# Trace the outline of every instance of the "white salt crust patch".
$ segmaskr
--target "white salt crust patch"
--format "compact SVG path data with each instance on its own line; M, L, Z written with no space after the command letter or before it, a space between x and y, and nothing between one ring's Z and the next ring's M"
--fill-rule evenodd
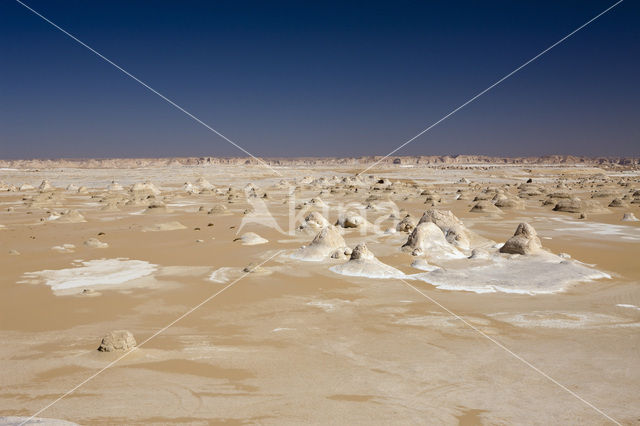
M550 328L557 329L613 327L635 327L640 326L639 322L630 322L625 319L610 315L586 312L535 311L527 313L500 313L488 315L497 320L508 323L515 326L522 327Z
M222 267L214 271L213 271L209 277L209 280L218 283L226 283L230 281L232 274L233 276L235 271L236 273L238 268L228 267Z
M19 283L33 283L38 284L43 283L49 286L56 293L76 293L93 287L114 286L120 286L141 278L150 276L157 270L157 266L148 262L139 260L131 260L123 258L103 259L84 261L74 261L75 267L56 270L47 270L24 273L24 279Z
M490 262L483 265L457 269L438 269L431 272L412 275L411 278L422 280L441 289L470 291L478 293L500 292L522 294L549 294L565 291L572 285L604 278L611 279L610 275L592 268L579 262L565 259L548 253L544 253L539 255L506 257L500 256L493 256Z
M593 235L601 237L608 237L613 236L630 241L640 241L640 228L633 226L621 225L587 221L577 221L564 218L553 217L552 220L565 224L567 226L554 227L552 231L557 234L584 234Z
M321 309L327 312L333 311L335 309L335 305L331 303L324 302L318 301L313 301L311 302L307 302L306 305L311 306L313 306Z
M616 304L617 307L632 309L640 311L640 307L634 305L628 304Z
M374 258L375 259L363 259L351 260L345 263L331 267L330 270L338 274L349 276L361 277L378 279L395 278L407 278L407 275L401 271Z
M413 274L407 274L375 259L358 262L351 261L331 267L331 271L342 275L381 279L421 280L440 289L448 290L469 291L477 293L491 293L498 292L533 295L538 294L550 294L564 291L576 284L606 278L610 280L611 276L578 261L565 259L550 253L543 252L535 255L522 256L518 255L508 256L495 254L488 260L479 265L472 260L465 261L456 264L455 268L438 268L428 272Z
M15 426L24 424L28 425L59 426L78 426L78 423L69 422L64 420L48 418L36 418L13 416L7 417L0 417L0 426Z

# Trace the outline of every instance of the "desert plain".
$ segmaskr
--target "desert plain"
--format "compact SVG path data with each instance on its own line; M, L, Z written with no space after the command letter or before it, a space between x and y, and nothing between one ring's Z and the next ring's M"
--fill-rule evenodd
M0 167L0 424L95 424L636 424L640 423L640 195L640 167L637 159L609 160L558 158L511 159L455 158L391 158L362 173L374 160L320 159L268 160L266 165L253 160L184 159L49 161L3 161Z

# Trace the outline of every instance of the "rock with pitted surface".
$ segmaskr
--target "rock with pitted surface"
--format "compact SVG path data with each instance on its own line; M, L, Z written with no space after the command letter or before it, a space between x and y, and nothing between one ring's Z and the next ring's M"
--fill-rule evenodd
M108 333L104 336L100 345L98 351L104 352L127 351L133 349L137 344L135 339L132 333L126 330L116 330Z
M626 202L619 198L615 198L609 203L608 207L616 207L614 208L623 207L628 207L628 205Z
M527 223L520 223L517 228L513 236L508 240L505 243L500 249L501 253L528 255L536 252L542 249L541 243L534 228Z
M86 221L83 215L78 212L78 210L68 210L63 212L62 211L60 218L56 220L58 221L56 222L65 223L77 223L86 222Z
M406 252L410 252L415 256L426 254L438 257L450 257L459 258L464 257L461 252L448 242L443 232L435 223L429 221L421 223L412 231L404 245L402 246L402 250Z
M43 180L38 189L39 189L40 192L44 192L53 190L54 189L50 183L46 178L45 180Z
M601 206L597 201L593 200L583 200L579 198L575 197L574 198L566 199L559 200L555 207L552 210L556 211L574 213L605 213L609 211Z
M201 190L209 191L214 189L214 185L212 184L203 177L199 177L195 182L198 188Z
M494 205L491 201L487 200L480 200L471 208L470 212L479 213L491 213L495 214L498 213L502 213L502 210Z
M130 188L130 192L134 193L143 194L148 194L159 195L161 191L152 183L149 181L142 183L140 182L136 183Z
M234 239L234 241L240 241L244 245L255 245L264 244L268 242L268 240L253 232L247 232L239 237Z
M504 194L497 194L493 200L495 206L504 209L523 209L525 205L524 200L523 200L516 196L508 196Z
M360 215L353 213L347 213L345 214L341 214L337 220L336 225L345 228L358 228L362 226L366 226L368 224L365 218Z
M427 222L431 222L438 226L444 234L447 241L456 246L468 248L470 244L470 239L469 232L462 222L450 211L447 210L431 209L425 212L419 222L419 224Z
M309 213L299 227L300 230L318 230L330 225L327 219L319 213L314 211Z
M359 243L352 251L348 262L329 268L334 272L344 275L351 276L356 276L372 278L400 278L404 277L404 273L397 269L378 260L374 255L367 247L365 243Z
M374 257L373 253L369 250L365 243L360 243L353 249L350 258L350 260L364 259L373 259Z
M346 244L338 228L332 225L328 225L323 228L314 238L308 246L304 246L297 250L292 256L295 258L308 261L321 261L331 256L338 250L343 250L346 248Z
M416 221L415 220L411 215L407 214L396 226L396 231L401 232L412 232L416 225Z

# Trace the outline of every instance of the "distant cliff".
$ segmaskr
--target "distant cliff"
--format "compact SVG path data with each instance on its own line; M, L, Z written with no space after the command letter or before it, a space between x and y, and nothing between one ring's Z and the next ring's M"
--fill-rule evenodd
M597 157L552 155L536 157L496 157L476 155L453 155L451 156L392 156L384 159L378 164L383 166L404 165L445 165L488 164L541 165L545 164L554 165L576 165L580 164L604 167L623 167L638 168L640 164L640 157ZM212 157L189 157L177 158L122 158L100 159L44 159L0 160L0 168L37 169L65 168L130 168L180 166L233 165L259 165L259 161L253 158L245 157L224 158ZM365 167L380 160L383 156L369 156L348 158L328 157L272 158L263 158L264 163L274 166L344 166Z

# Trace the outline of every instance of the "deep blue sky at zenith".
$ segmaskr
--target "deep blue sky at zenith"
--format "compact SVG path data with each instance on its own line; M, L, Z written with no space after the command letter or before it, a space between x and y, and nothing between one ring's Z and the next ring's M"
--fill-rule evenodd
M383 155L612 4L614 1L500 1L378 2L122 1L24 0L30 6L258 156L336 156ZM238 156L243 154L12 0L0 1L0 158L67 157ZM406 155L477 154L518 156L547 154L640 155L640 3L628 0L399 152Z

